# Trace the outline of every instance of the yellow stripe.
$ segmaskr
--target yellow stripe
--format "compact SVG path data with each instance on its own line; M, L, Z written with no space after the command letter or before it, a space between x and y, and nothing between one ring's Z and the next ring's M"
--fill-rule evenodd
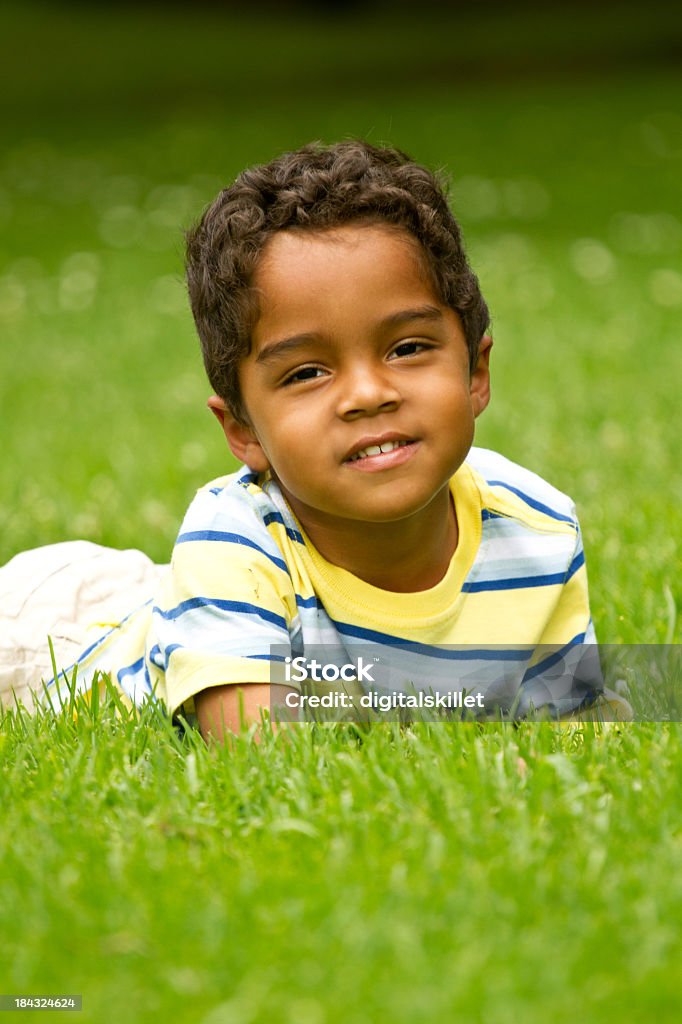
M218 685L243 685L255 683L270 684L272 667L270 662L264 660L215 655L184 649L177 649L171 656L171 672L166 674L161 694L172 713L184 703L186 713L194 712L193 696L205 689ZM292 682L293 687L299 689Z
M177 604L190 597L202 596L249 602L281 615L283 604L291 621L297 614L294 590L289 576L264 555L247 546L211 541L197 541L176 546L173 556L174 578L182 583L182 591L176 587L171 595L163 594L164 605Z
M572 524L558 520L528 505L518 496L504 488L492 487L478 474L476 474L484 506L489 510L503 516L519 520L525 525L542 532L569 535L576 535L576 527Z

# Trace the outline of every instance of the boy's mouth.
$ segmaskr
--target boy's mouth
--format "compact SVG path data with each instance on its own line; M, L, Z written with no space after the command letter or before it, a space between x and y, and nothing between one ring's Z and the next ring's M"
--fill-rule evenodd
M344 460L344 464L365 470L387 468L401 464L411 456L418 442L411 438L395 435L372 438L363 438L354 446Z

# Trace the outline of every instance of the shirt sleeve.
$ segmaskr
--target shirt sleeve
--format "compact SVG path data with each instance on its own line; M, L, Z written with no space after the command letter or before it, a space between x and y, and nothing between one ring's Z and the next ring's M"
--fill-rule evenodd
M286 563L246 489L233 482L228 489L200 491L189 511L176 542L169 571L152 614L152 627L147 649L147 661L152 678L172 714L180 708L189 716L194 712L194 695L215 685L271 682L272 661L282 660L291 649L291 638L298 624L296 596Z
M575 520L576 536L574 549L557 601L552 610L537 646L534 651L520 687L516 713L520 718L542 707L553 718L572 713L593 703L604 690L604 683L596 638L590 614L587 574L581 530L576 516Z

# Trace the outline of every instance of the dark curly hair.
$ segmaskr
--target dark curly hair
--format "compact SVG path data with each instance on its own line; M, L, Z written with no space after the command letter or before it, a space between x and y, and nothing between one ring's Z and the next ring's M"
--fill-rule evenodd
M250 350L252 328L258 317L258 301L251 284L263 248L275 232L291 229L324 230L351 223L385 223L406 229L420 242L439 300L459 314L469 350L471 367L475 365L480 342L489 324L489 314L476 277L467 261L458 224L451 213L445 196L446 186L434 174L398 150L353 139L328 146L316 142L282 155L270 163L245 170L231 186L222 191L187 235L186 273L192 310L201 343L206 371L212 388L239 420L247 422L238 382L238 365Z

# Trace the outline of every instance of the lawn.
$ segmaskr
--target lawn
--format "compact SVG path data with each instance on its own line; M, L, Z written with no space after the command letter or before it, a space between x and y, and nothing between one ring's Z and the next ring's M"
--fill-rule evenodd
M96 1021L168 1019L216 1024L281 1022L470 1021L492 1022L675 1021L677 1012L682 896L678 807L681 778L679 726L634 725L623 732L560 730L552 726L415 726L409 729L305 726L256 746L245 736L228 748L207 750L193 735L181 742L151 708L134 721L115 717L106 709L69 720L12 722L4 737L2 864L2 991L82 993L85 1019Z
M493 314L493 401L478 425L477 441L533 468L576 499L584 532L595 626L601 641L614 645L680 643L682 478L679 467L682 279L682 77L674 65L680 19L667 7L618 5L584 17L535 10L443 13L330 17L272 14L270 27L235 12L34 5L8 6L0 51L8 81L0 97L0 439L0 564L23 548L78 536L168 559L179 521L196 487L233 466L205 403L208 392L182 284L182 232L239 169L310 140L360 136L397 145L452 177L452 200ZM207 1024L461 1021L493 1024L677 1020L681 912L680 731L675 723L561 730L548 726L305 727L255 746L245 735L227 749L207 749L193 733L180 738L153 707L130 717L107 706L61 719L5 717L0 734L0 993L83 993L84 1019L100 1022L169 1019Z

